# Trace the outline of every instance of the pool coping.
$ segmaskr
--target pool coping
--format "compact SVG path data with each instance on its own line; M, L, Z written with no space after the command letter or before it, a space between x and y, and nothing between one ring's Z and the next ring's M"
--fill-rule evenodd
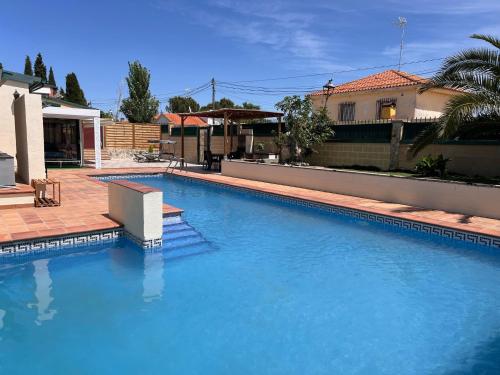
M263 196L272 197L281 201L298 205L325 210L329 212L393 226L416 231L423 233L438 235L442 237L448 238L500 249L500 236L493 235L460 228L458 229L450 226L432 223L424 220L416 220L412 218L404 218L384 213L368 208L363 209L337 204L327 203L301 197L300 198L284 193L270 192L248 187L244 187L222 182L203 179L192 176L182 175L176 174L176 176L187 179L191 179L199 182L218 185Z
M500 236L459 228L455 228L449 225L443 225L424 220L416 220L412 218L406 218L379 212L378 210L371 209L366 207L363 209L346 205L327 203L312 199L308 199L303 197L296 197L285 192L272 192L250 187L242 186L225 181L217 181L205 178L206 174L199 174L180 172L176 172L174 177L194 180L198 182L215 185L236 190L243 191L262 196L272 197L288 203L320 209L333 213L357 218L369 221L390 225L396 227L417 231L423 233L438 235L442 237L473 243L496 248L500 248ZM102 174L91 176L102 181L106 179L123 178L123 175L116 173ZM150 174L147 176L155 177L165 174L163 173ZM144 177L143 175L134 173L128 176Z
M332 203L311 197L297 196L285 191L272 191L262 187L243 186L244 182L237 183L240 179L234 178L235 182L225 176L205 174L185 171L174 171L174 178L182 178L241 191L249 192L253 194L275 198L288 203L315 208L338 214L412 230L424 233L434 234L439 236L496 248L500 248L500 235L492 234L485 231L463 228L458 225L436 223L423 217L419 218L408 217L403 214L397 215L385 213L379 210L366 207L361 208L347 203ZM18 239L10 241L0 242L0 257L5 254L36 252L63 246L96 243L108 240L110 236L115 239L123 236L123 228L118 222L113 225L102 225L98 228L78 230L71 232L54 233L54 229L46 236L40 235ZM78 176L98 184L107 185L104 179L122 178L133 178L156 177L165 175L164 169L160 168L144 172L126 169L81 171ZM181 215L184 210L164 204L163 211L164 217ZM280 185L265 183L274 187L280 187ZM254 180L244 180L250 182Z

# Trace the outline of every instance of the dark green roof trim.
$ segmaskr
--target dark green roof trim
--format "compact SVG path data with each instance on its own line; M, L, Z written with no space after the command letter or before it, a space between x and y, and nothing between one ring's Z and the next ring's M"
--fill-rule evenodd
M70 107L86 109L97 109L91 107L78 104L61 99L52 97L42 97L42 103L44 107L50 106L55 107L59 107L63 105Z
M40 77L37 77L23 74L10 71L2 70L0 80L2 83L8 80L24 83L31 85L35 83L41 83L42 81Z

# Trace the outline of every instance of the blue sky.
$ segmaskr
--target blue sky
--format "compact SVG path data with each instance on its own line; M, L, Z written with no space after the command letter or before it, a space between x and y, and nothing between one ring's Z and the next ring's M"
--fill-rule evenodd
M332 75L335 83L342 83L383 69L354 70L359 68L397 64L400 33L394 23L398 16L405 16L408 22L403 62L440 58L478 43L467 38L471 34L477 32L500 34L500 0L378 0L318 0L314 1L282 0L176 0L152 0L136 1L116 0L86 1L66 0L38 1L6 1L2 6L2 14L10 14L0 22L0 60L6 69L22 72L26 53L34 59L37 52L42 52L46 66L53 65L58 85L64 85L64 76L71 71L76 72L87 98L97 107L114 110L119 86L124 85L128 61L137 59L150 70L152 75L151 91L165 104L168 97L202 85L214 77L219 81L232 82L317 74L311 77L238 83L266 87L286 87L298 94L311 87L321 87ZM216 97L228 97L239 103L246 100L270 109L281 95L265 95L220 86ZM429 61L424 63L403 65L403 70L428 76L439 66L439 61ZM209 89L194 96L202 105L210 100Z

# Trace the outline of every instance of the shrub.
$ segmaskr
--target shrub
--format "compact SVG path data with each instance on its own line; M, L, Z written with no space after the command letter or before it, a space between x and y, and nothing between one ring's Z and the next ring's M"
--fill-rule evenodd
M430 155L423 157L416 165L415 169L418 174L425 177L434 176L438 176L442 179L446 173L446 169L447 163L451 160L448 158L444 158L442 154L439 154L435 159Z
M263 142L259 142L255 144L255 152L258 153L263 153L265 148L265 146Z

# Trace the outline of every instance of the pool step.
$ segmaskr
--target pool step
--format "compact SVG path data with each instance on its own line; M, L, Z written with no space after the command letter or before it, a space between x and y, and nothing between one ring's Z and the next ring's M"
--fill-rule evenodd
M178 223L176 224L169 224L163 225L163 230L165 234L168 230L168 232L172 232L183 231L187 229L192 229L192 227L185 223Z
M163 222L163 248L167 251L168 255L176 255L173 257L191 255L186 248L196 246L200 248L194 253L204 252L203 247L204 246L197 246L208 243L205 238L189 224L181 218L176 219L170 218L165 218ZM175 254L171 253L175 250ZM181 252L180 249L184 249ZM167 257L171 258L172 256Z
M173 249L168 249L164 253L164 258L168 260L173 260L204 254L213 251L212 247L207 250L207 242L203 242L196 244L196 243L184 246L180 246Z
M199 233L191 229L183 229L185 230L168 231L163 233L162 239L168 241L181 239L185 238L196 237L200 237Z

